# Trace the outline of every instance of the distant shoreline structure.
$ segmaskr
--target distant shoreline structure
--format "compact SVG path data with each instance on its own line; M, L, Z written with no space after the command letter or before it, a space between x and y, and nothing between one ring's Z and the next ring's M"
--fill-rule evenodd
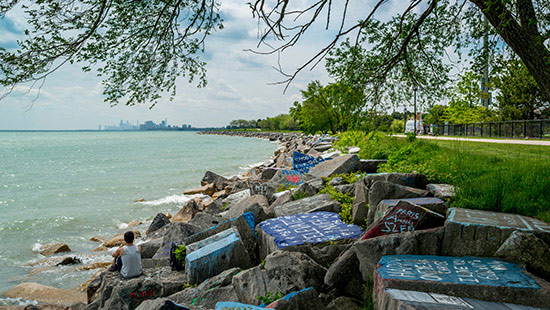
M169 125L166 118L158 124L150 120L140 124L138 120L134 126L128 121L124 122L122 119L118 125L106 125L102 128L100 124L97 131L200 131L209 130L224 129L224 127L216 127L196 128L191 125L187 124L182 124L181 126L173 125Z

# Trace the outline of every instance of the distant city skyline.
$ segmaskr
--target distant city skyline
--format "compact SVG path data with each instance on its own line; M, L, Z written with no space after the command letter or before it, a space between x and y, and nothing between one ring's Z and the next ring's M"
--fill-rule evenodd
M98 127L98 130L109 131L124 131L147 130L156 130L179 131L194 130L205 129L224 128L227 126L213 127L204 127L200 128L194 127L189 124L183 124L179 125L175 124L169 124L167 118L165 118L158 124L151 120L146 121L143 123L139 123L139 120L136 120L136 125L132 125L129 120L123 121L125 120L121 119L118 125L105 125L102 127L101 123Z

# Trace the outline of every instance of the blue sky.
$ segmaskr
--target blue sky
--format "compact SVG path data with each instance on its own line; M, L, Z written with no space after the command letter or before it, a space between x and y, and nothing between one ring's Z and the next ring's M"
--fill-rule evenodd
M208 38L206 42L206 51L203 58L207 63L208 87L199 89L182 79L177 82L178 91L174 101L164 99L151 110L148 105L130 107L122 106L111 107L103 101L101 82L94 73L83 73L77 65L68 65L49 76L41 90L39 98L30 108L29 104L36 95L36 88L27 93L30 85L21 85L11 95L0 101L0 130L12 130L95 129L100 125L114 125L122 119L132 122L151 120L158 122L167 117L169 124L190 124L197 127L212 126L224 126L234 119L256 119L286 113L294 101L301 100L300 89L304 89L309 81L316 80L326 83L330 81L322 63L312 70L304 70L283 95L283 85L267 85L284 79L273 67L277 65L277 55L263 56L244 51L256 47L258 25L245 1L231 0L222 0L221 10L224 18L225 29ZM323 22L309 31L298 44L281 55L281 64L288 73L300 66L332 39L333 30L325 31ZM25 27L26 22L20 10L12 10L0 22L0 47L13 48ZM355 14L364 11L369 7L362 1L349 11ZM385 9L384 14L392 14L392 8L399 7L394 4ZM361 16L350 15L348 20L353 21Z

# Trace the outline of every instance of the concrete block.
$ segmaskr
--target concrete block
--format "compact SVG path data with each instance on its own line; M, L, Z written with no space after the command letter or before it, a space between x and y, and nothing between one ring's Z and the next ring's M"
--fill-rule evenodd
M443 243L443 255L450 256L478 256L491 257L508 238L512 232L517 230L534 233L547 242L550 240L550 224L539 220L515 214L511 214L456 208L449 209L447 220L445 224L445 237Z
M260 257L262 258L274 251L288 247L307 243L312 244L328 241L347 239L355 239L359 237L362 232L361 228L355 225L350 225L341 221L338 214L329 212L314 212L310 213L285 216L267 220L259 224L256 229L259 235L260 243Z
M390 210L381 218L363 235L362 240L364 240L380 236L392 234L432 228L443 226L445 221L445 217L413 203L405 201L399 201L395 207Z
M305 213L320 211L324 211L338 213L340 209L340 204L336 201L331 199L329 194L323 194L292 201L291 201L279 206L277 206L273 209L276 217L286 216L298 214Z
M252 263L249 255L237 232L233 232L224 238L216 241L217 237L210 239L214 242L206 244L202 247L194 250L186 256L186 267L187 280L189 284L199 283L228 269L234 267L239 267L245 269L251 267ZM224 235L224 232L219 233Z
M392 288L425 292L497 302L513 303L538 307L550 305L550 283L532 276L521 267L515 264L492 258L468 257L423 256L413 255L391 255L382 257L374 273L374 297L382 294L385 289Z
M441 294L413 291L394 289L385 289L381 295L376 296L376 309L381 310L435 310L444 309L467 310L484 310L488 309L495 310L529 310L542 309L528 306L484 301L470 298L463 298Z
M421 197L419 198L413 198L391 199L387 199L380 201L377 207L377 211L374 215L374 221L376 221L385 215L384 214L397 205L399 201L404 201L412 203L428 209L441 215L446 217L448 206L446 202L438 198L430 197Z

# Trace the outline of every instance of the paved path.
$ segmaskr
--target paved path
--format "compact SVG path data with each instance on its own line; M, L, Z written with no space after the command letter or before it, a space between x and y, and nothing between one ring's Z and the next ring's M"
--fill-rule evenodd
M442 136L438 136L418 135L417 138L423 139L442 140L461 141L480 142L493 143L510 144L533 145L539 145L550 146L550 140L538 140L534 139L530 140L522 139L500 139L472 138L452 137ZM407 137L404 135L393 135L399 137Z

